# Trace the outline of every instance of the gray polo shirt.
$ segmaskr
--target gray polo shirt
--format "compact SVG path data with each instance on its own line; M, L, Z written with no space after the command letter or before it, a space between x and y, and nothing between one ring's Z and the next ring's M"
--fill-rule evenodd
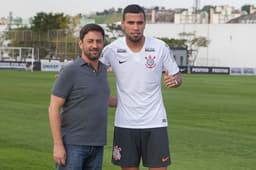
M63 98L65 102L61 112L61 124L63 139L66 144L84 145L101 146L106 144L107 116L108 103L108 99L110 94L109 84L107 78L107 67L100 62L99 65L99 71L100 72L96 73L92 66L87 63L79 57L64 68L60 73L58 77L55 82L52 92L53 95Z

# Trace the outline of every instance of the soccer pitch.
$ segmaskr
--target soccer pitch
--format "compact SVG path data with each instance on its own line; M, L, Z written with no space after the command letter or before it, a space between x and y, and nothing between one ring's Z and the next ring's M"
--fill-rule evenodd
M163 94L166 107L168 114L170 144L172 160L172 164L168 169L175 170L255 170L256 146L256 76L201 75L183 75L184 82L182 87L175 89L168 89L163 86ZM48 109L50 93L56 73L15 71L0 70L0 170L54 170L54 163L52 159L52 140L48 120ZM108 124L108 143L105 148L103 166L103 170L117 170L121 168L111 165L111 148L113 131L114 109L109 109ZM115 87L114 76L110 72L109 79L112 90L112 94L115 94ZM143 170L147 168L141 168Z

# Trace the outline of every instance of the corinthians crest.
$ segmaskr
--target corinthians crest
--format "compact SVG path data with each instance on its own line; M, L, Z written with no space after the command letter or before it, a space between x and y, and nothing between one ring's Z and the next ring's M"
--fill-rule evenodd
M157 57L153 56L150 55L145 57L146 61L146 64L145 64L147 68L154 68L156 66L155 59Z

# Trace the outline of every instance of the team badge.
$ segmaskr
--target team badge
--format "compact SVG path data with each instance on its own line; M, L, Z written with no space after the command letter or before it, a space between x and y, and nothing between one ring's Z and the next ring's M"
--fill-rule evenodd
M147 68L151 68L150 69L155 67L156 65L155 61L156 57L154 56L148 55L150 56L146 56L145 58L146 60L146 64L145 64Z
M121 151L122 149L120 147L116 146L114 146L113 152L112 156L113 154L113 159L116 160L120 160L121 158Z

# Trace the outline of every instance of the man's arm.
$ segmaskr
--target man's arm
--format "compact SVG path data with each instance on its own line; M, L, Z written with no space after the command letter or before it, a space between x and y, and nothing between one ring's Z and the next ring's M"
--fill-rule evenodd
M65 165L66 157L66 153L62 139L61 128L61 122L60 115L60 111L65 101L64 99L53 95L51 95L50 104L48 111L49 113L49 118L50 126L52 134L54 147L53 150L53 158L55 161L57 163L61 165Z
M182 83L182 77L180 72L176 73L177 74L171 75L169 74L168 70L165 70L164 77L164 82L167 88L168 86L168 88L179 87Z

